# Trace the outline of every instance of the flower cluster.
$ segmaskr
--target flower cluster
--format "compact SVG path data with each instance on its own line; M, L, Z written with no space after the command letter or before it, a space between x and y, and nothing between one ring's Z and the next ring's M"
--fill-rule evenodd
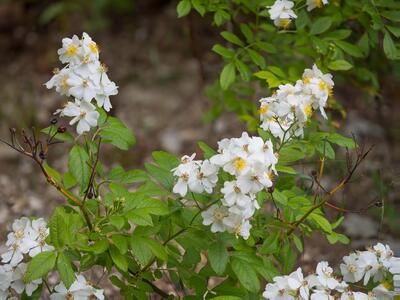
M240 138L223 139L218 144L218 153L207 160L202 161L194 160L194 156L184 156L180 165L171 171L179 178L173 189L174 193L179 193L183 198L189 190L196 193L206 192L211 194L218 181L218 174L221 169L230 175L232 180L226 181L220 190L222 198L220 203L210 206L202 215L204 225L211 225L211 232L222 232L227 231L241 236L247 240L251 226L249 220L259 206L256 200L256 193L273 186L272 178L276 172L275 167L278 161L273 151L273 146L271 141L264 142L261 137L250 137L245 131Z
M306 69L303 74L302 79L297 81L295 85L290 84L280 85L277 91L270 97L260 99L261 104L260 109L261 128L272 133L273 136L277 137L282 141L288 140L292 137L298 137L303 135L303 129L308 119L312 116L314 111L319 109L323 117L327 118L324 108L326 107L328 98L332 93L332 89L334 85L331 74L323 74L315 64L312 69Z
M81 40L75 35L71 38L64 38L62 41L62 47L58 51L60 61L66 65L62 70L56 69L52 78L45 84L48 89L54 88L62 95L74 97L74 102L69 101L64 108L56 111L62 116L72 117L70 125L77 123L77 133L81 134L90 130L90 127L96 127L99 114L96 110L96 105L91 104L94 99L99 107L103 107L105 111L109 111L112 106L110 100L110 96L118 94L118 86L107 77L107 67L99 62L99 50L97 45L88 34L83 33Z
M8 234L6 243L7 251L1 255L3 265L0 265L0 299L7 299L12 290L17 294L22 294L24 291L30 297L42 282L41 279L35 280L29 283L24 283L23 278L27 269L27 264L23 262L24 258L33 257L43 251L49 251L53 250L53 247L49 245L45 241L49 233L46 222L41 218L32 221L25 217L15 220L12 226L12 231Z
M271 20L273 20L275 25L284 29L288 28L292 21L292 20L297 18L297 16L293 9L295 5L293 1L287 0L276 0L273 5L269 8L268 12L270 16ZM328 0L307 0L306 5L307 3L307 10L310 11L316 8L320 8L324 5L328 4Z
M95 299L104 300L104 292L102 289L98 289L94 288L90 282L86 280L83 275L76 275L76 280L72 284L68 290L62 282L55 286L54 293L50 295L50 300L58 300L79 299Z
M381 284L377 286L368 294L352 290L349 284L358 282L364 277L363 285L367 285L371 277L376 282L381 282L388 277L388 273L395 273L391 271L400 271L400 260L393 257L393 253L388 246L379 243L366 251L355 252L343 258L344 262L340 267L342 279L334 274L333 269L324 261L318 263L315 274L310 274L305 278L300 267L294 272L289 275L275 277L273 283L268 283L263 294L266 299L275 300L281 299L318 300L331 300L335 299L348 300L375 300L392 299L386 283ZM394 279L396 282L396 275L395 275Z
M20 295L25 292L26 296L31 296L42 283L42 279L37 279L30 282L25 282L24 279L27 269L27 263L29 259L44 251L52 251L55 249L46 243L46 239L49 234L49 230L46 223L42 218L33 220L23 217L14 221L12 225L12 231L8 234L6 243L7 251L1 255L3 265L0 265L0 300L15 299L14 295ZM93 299L93 297L100 300L104 299L103 290L96 289L81 275L77 275L76 280L68 290L62 282L55 287L55 293L51 295L51 299L61 300L74 299Z

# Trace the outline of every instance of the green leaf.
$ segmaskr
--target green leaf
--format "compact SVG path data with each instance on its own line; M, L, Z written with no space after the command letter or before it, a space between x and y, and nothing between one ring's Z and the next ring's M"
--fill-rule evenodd
M144 242L149 248L154 255L158 258L164 261L167 261L168 259L168 254L165 248L161 243L156 240L150 239L145 239Z
M177 13L179 18L183 17L189 14L189 13L191 9L191 4L189 0L182 0L178 3L177 8Z
M386 18L392 21L396 22L400 22L400 10L394 11L396 10L387 10L389 11L385 11L381 12L381 15Z
M235 66L233 62L226 64L223 69L220 76L220 85L223 90L224 90L228 89L230 85L234 83L236 77Z
M56 263L57 256L56 252L52 251L46 251L40 253L33 257L31 261L29 261L27 266L27 270L24 277L24 282L27 283L37 279L42 278L48 274L54 267Z
M236 35L232 33L227 31L223 31L222 33L221 31L221 36L226 40L233 44L243 47L244 45L244 44L237 35Z
M255 271L249 263L237 258L233 258L232 261L231 266L233 271L237 277L239 281L243 286L243 287L252 292L258 292L260 288L260 285L259 280Z
M46 134L50 136L53 136L54 134L54 139L56 139L60 141L66 141L70 142L74 141L74 137L71 133L67 132L61 133L57 132L58 128L55 126L51 126L41 130L41 132Z
M112 259L116 266L120 269L125 272L128 270L128 264L127 257L121 253L119 249L115 246L114 245L110 245L109 252Z
M328 64L328 68L332 70L339 70L346 71L351 69L352 67L353 69L353 65L348 62L344 60L336 60L334 61L333 61Z
M128 238L125 236L121 234L114 234L111 238L111 239L113 243L119 250L121 254L126 254L126 253L128 249Z
M386 26L387 28L395 37L400 38L400 27L390 26L388 25Z
M73 176L77 182L81 185L81 190L85 190L89 182L90 172L89 166L88 164L89 160L89 156L83 147L79 145L74 145L71 150L69 154L68 161L68 167L69 171Z
M224 296L219 296L211 298L210 300L240 300L243 298L235 296L231 296L227 295L228 296L222 295Z
M260 71L254 74L254 75L259 78L267 80L269 88L273 88L278 87L281 83L281 81L276 75L269 71Z
M109 217L110 224L111 224L117 228L118 230L122 229L125 224L125 219L121 216L115 215L113 215Z
M217 242L212 244L209 248L208 253L208 258L210 262L210 264L212 268L218 275L222 275L224 272L229 259L229 256L225 246L224 245L221 241L217 241Z
M357 147L357 145L353 138L346 137L341 135L337 133L330 133L327 137L327 138L330 142L338 145L342 147L346 147L352 149L356 147Z
M321 228L322 229L327 233L332 233L332 229L331 225L327 219L323 216L316 213L311 213L309 217L315 221Z
M223 46L219 44L217 44L213 46L212 51L213 51L218 54L225 58L230 59L234 57L235 53L234 51Z
M152 156L154 160L159 166L168 171L178 166L180 162L178 158L171 154L163 151L154 151L152 154Z
M297 174L297 171L291 167L289 166L278 165L280 164L276 165L276 169L277 171L282 173L293 174L293 175Z
M56 182L60 183L62 178L59 172L52 168L46 163L43 163L43 166L47 173L56 180Z
M326 31L330 28L332 24L332 20L331 17L320 17L322 18L318 18L315 22L313 22L310 30L310 34L313 35L317 35L322 33Z
M250 81L252 74L252 73L249 67L244 63L240 60L235 60L235 65L241 76L244 81Z
M100 132L100 136L102 137L105 142L109 142L118 148L124 150L128 150L130 146L134 145L136 141L135 137L131 131L131 130L126 127L123 122L118 119L114 117L108 117L107 121L102 128Z
M386 32L384 36L383 45L385 55L386 53L387 58L394 60L399 58L399 55L398 50L394 42L389 33Z
M300 252L302 253L304 250L303 244L301 240L298 236L294 235L293 236L292 235L293 241L296 247L299 251Z
M266 63L264 57L257 52L251 49L246 49L251 59L255 64L261 68L264 68Z
M138 170L133 170L125 171L122 167L118 166L112 169L108 175L108 179L113 180L111 181L116 181L122 184L128 184L138 182L142 182L148 180L148 176L146 172L142 170L136 169Z
M202 151L203 151L205 159L209 159L210 158L214 155L217 154L217 151L216 151L209 146L205 143L201 141L197 143Z
M66 255L62 252L61 251L58 255L57 260L56 267L62 281L68 289L76 279L74 270L72 266L72 264L68 256Z
M134 223L134 224L142 226L153 226L153 224L151 216L148 214L144 214L140 212L136 211L130 211L125 214L126 218Z
M248 25L244 23L240 24L240 30L245 37L248 43L252 43L254 39L254 36L252 31L249 25Z
M352 31L348 29L342 29L338 30L326 33L323 38L325 40L340 40L345 39L351 35Z
M356 57L362 57L364 56L362 50L357 46L353 44L344 41L340 41L338 40L334 42L336 43L335 44L345 52L350 55Z
M191 0L191 3L195 10L202 16L204 16L206 12L206 10L201 0Z
M147 244L142 241L146 239L144 238L133 235L132 234L130 241L130 246L132 250L132 252L135 257L141 265L146 265L150 260L152 256L151 250Z

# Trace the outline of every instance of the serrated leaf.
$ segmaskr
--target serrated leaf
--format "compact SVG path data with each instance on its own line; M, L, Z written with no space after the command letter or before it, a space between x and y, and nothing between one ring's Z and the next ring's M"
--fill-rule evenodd
M260 288L260 285L259 280L255 271L250 264L244 261L237 258L233 258L232 261L231 266L233 271L244 288L252 292L258 292Z
M229 256L225 246L224 245L221 241L217 241L210 246L208 252L208 258L211 266L214 271L219 275L223 274L226 268L229 258Z
M123 150L127 150L134 145L136 141L135 137L131 131L131 130L127 128L123 122L118 119L114 117L108 117L107 121L102 128L100 132L100 136L102 137L104 141L112 144L118 148Z
M85 189L88 184L90 175L90 171L88 163L89 159L89 156L86 151L82 146L78 145L74 145L71 150L69 154L68 161L68 167L69 171L73 176L77 182L81 185L81 189Z
M116 266L117 267L123 271L126 272L128 269L128 262L126 256L121 253L119 249L115 246L114 245L110 245L109 252L112 259Z
M149 262L152 257L152 254L150 249L148 245L143 242L144 238L135 236L133 234L130 240L130 245L133 254L140 264L145 265Z
M383 45L384 51L388 59L398 59L399 57L398 49L394 43L394 42L389 33L386 32L384 36Z
M204 153L204 157L207 159L211 158L213 155L217 154L217 151L216 151L209 146L205 143L201 141L197 143L198 144L200 148L203 152Z
M126 253L128 249L128 238L125 236L121 234L114 234L111 238L111 239L114 245L118 248L121 253L122 254L126 254Z
M66 255L62 252L61 251L58 255L57 260L56 267L62 281L65 285L68 290L69 288L76 279L75 273L73 269L71 261L67 255Z
M42 278L48 274L54 267L56 263L57 256L56 252L52 251L46 251L40 253L33 257L31 261L29 261L27 266L27 270L24 276L24 282L27 283L37 279Z

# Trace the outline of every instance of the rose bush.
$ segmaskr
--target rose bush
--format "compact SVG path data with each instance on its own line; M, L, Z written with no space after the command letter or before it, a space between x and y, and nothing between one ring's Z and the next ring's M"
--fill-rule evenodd
M98 266L125 299L148 299L153 293L165 298L184 297L188 299L368 299L391 299L391 291L399 286L400 263L388 246L378 244L366 251L353 253L343 258L339 275L325 262L319 262L315 273L304 277L301 267L295 271L298 255L304 251L303 238L319 231L331 243L349 243L349 239L337 230L344 218L340 213L336 220L328 219L324 207L344 211L331 203L332 197L349 183L370 150L358 145L356 139L343 136L335 131L329 120L329 111L335 107L333 97L334 78L327 70L353 69L352 77L376 83L376 73L360 66L367 63L368 50L379 43L371 29L383 31L383 51L390 59L399 56L391 36L398 36L398 28L383 19L396 21L398 4L394 1L357 2L344 0L342 12L326 1L236 1L231 5L229 1L212 1L182 0L178 6L178 13L183 17L192 7L202 14L212 12L217 26L231 19L246 41L231 32L223 32L222 37L239 48L216 45L213 49L227 60L214 93L222 87L225 104L249 124L249 133L245 132L239 137L224 137L216 146L198 142L204 156L186 155L180 159L161 150L153 153L153 162L145 164L144 169L126 170L121 166L109 168L102 165L101 148L104 143L123 151L136 144L134 135L119 119L108 114L112 107L110 97L118 93L118 86L108 78L106 66L100 62L98 46L88 34L63 39L58 54L64 68L56 70L45 86L70 99L55 114L48 127L39 132L10 129L11 139L3 142L35 162L46 180L66 199L65 205L57 207L47 223L41 218L22 218L15 221L8 236L0 267L0 299L26 298L37 299L49 293L51 299L104 299L104 291L85 272ZM269 88L257 107L250 101L235 101L245 81ZM62 174L49 165L46 159L60 142L68 146L68 171ZM324 186L322 180L327 168L335 168L339 179L331 186ZM242 13L256 15L256 22L235 24L235 18ZM162 289L158 284L159 280L172 282L178 289L174 292ZM317 170L309 174L296 167L301 162L307 162ZM321 9L323 15L312 23L308 11ZM260 51L270 52L275 65L268 65ZM354 34L345 26L354 21L359 30ZM262 20L269 16L281 30ZM343 40L360 38L359 46ZM69 126L64 125L64 117L69 117ZM346 159L338 161L334 158L344 155ZM240 72L242 80L236 78L236 71ZM293 32L288 28L295 25L297 29ZM372 29L365 25L372 20Z

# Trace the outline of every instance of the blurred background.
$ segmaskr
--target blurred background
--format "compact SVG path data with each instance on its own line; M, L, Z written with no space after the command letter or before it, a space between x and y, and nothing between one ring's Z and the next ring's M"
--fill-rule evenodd
M0 138L8 139L8 128L47 127L54 112L65 100L53 91L47 90L43 84L51 77L53 68L60 67L57 54L62 38L87 31L99 45L101 59L109 68L109 77L119 85L119 95L112 97L113 108L112 113L119 116L136 133L137 145L128 152L103 151L103 157L110 167L117 162L129 168L140 167L150 158L151 151L161 149L179 155L198 151L197 141L202 140L215 147L218 140L224 137L238 136L246 128L233 114L225 113L218 119L210 121L206 114L210 106L206 88L217 79L223 62L210 48L217 42L223 43L211 21L192 13L186 18L178 19L176 13L177 1L159 0L9 0L0 3ZM338 121L339 131L349 135L354 133L360 143L367 146L374 145L373 150L354 180L341 195L335 198L335 204L350 210L342 229L352 240L350 248L359 248L379 240L387 241L400 256L400 201L399 197L400 175L400 103L399 80L384 70L379 78L382 87L379 95L373 97L360 92L350 81L337 82L334 95L347 111L347 117ZM64 201L56 191L47 186L33 163L0 144L0 243L6 239L4 235L14 218L24 215L49 216L55 206ZM315 236L307 242L302 264L311 264L326 258L335 264L350 246L330 245L322 236ZM62 170L66 167L67 146L59 145L49 154L49 161L55 169ZM327 184L336 179L328 174L325 179ZM333 217L338 213L332 210Z

